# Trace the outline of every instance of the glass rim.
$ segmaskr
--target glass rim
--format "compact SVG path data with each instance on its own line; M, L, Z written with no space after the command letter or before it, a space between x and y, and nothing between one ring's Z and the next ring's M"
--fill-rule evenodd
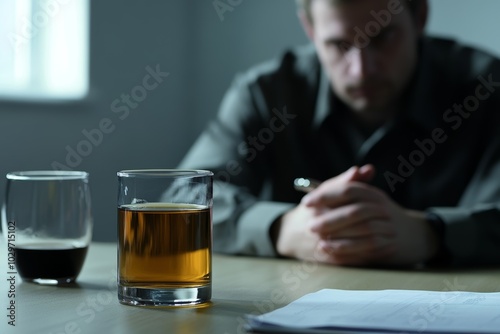
M84 171L68 171L46 170L31 170L29 171L16 171L10 172L6 174L6 178L9 180L34 181L33 180L37 181L68 180L76 180L85 179L89 177L89 173Z
M122 170L116 173L118 177L138 177L143 178L166 177L201 177L214 176L213 172L208 170L186 169L133 169L129 170Z

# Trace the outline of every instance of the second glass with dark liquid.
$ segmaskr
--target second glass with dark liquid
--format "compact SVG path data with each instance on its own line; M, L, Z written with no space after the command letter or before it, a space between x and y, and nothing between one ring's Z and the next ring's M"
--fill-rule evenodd
M37 282L44 282L47 284L67 283L72 282L76 279L82 269L87 252L89 246L78 247L68 243L57 243L29 243L15 247L15 258L16 268L23 280Z

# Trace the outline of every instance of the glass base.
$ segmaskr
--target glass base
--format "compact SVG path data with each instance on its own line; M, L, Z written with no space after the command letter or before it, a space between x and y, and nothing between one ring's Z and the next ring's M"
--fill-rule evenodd
M131 287L118 285L118 296L119 302L126 305L141 306L193 306L209 302L211 298L211 285L188 288L153 288Z
M37 283L35 284L46 285L61 285L70 284L76 281L76 277L60 278L25 278L21 277L24 282Z

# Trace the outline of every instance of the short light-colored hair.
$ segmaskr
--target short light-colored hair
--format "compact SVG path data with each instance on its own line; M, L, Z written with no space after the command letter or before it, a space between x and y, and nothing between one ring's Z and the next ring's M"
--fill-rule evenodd
M296 0L297 5L299 9L299 10L303 10L307 17L310 22L312 22L311 8L311 4L313 0ZM420 6L422 1L420 0L406 0L408 7L411 12L413 16L415 16ZM333 5L335 5L345 3L351 3L358 0L329 0L329 2Z

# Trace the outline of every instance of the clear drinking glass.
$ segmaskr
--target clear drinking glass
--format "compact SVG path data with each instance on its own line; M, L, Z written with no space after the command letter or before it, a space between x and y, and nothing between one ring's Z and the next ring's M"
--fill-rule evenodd
M118 300L124 304L142 306L169 306L194 305L207 302L211 299L212 277L212 184L213 173L209 171L191 170L126 170L117 173L119 182L118 201Z
M9 234L8 242L15 248L15 263L18 274L25 281L43 284L63 284L75 281L82 268L92 236L92 221L90 191L87 172L77 171L19 171L6 174L7 181L5 199L2 209L2 226L5 235Z

